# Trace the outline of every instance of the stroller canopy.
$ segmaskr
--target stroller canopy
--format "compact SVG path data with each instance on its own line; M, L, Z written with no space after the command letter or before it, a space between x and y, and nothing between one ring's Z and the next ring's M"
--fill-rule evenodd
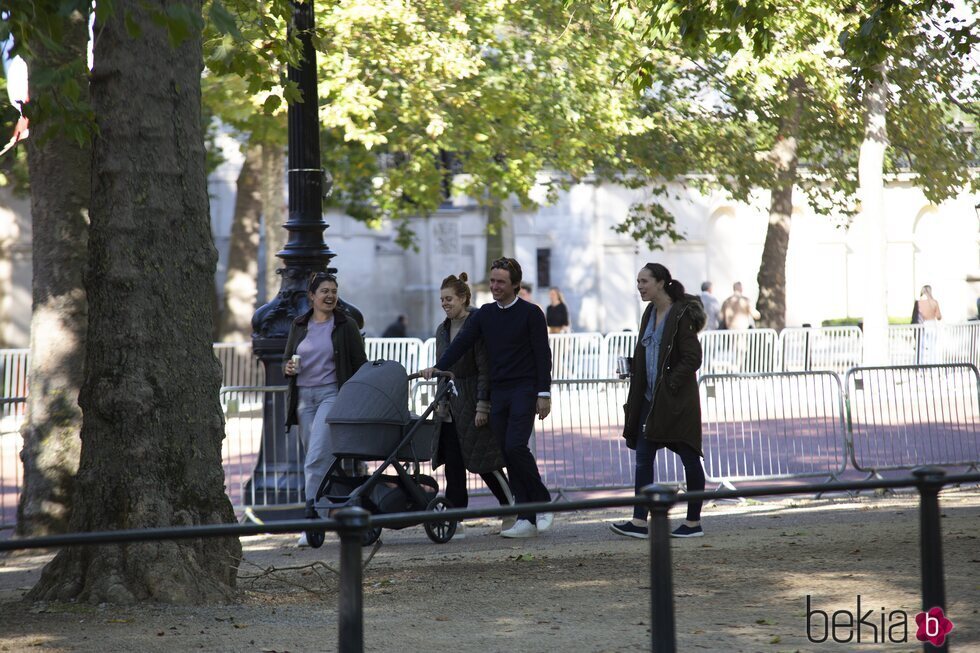
M409 422L407 372L401 364L395 361L379 361L365 363L340 389L334 404L326 420L328 424L347 424L366 423L404 425Z

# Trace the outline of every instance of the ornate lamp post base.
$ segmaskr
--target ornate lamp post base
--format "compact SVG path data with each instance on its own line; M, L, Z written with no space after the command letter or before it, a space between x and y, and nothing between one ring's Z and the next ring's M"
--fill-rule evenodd
M292 321L309 309L307 294L308 278L316 272L337 270L327 266L335 254L324 242L323 233L327 226L322 217L322 198L329 192L330 179L321 169L315 53L311 38L314 27L312 2L294 2L289 32L301 42L303 58L298 67L289 66L288 77L297 84L304 102L290 102L288 109L288 219L284 226L289 235L284 249L276 254L284 263L281 288L276 297L256 311L253 317L253 351L265 367L267 386L287 385L282 370L283 354ZM286 408L283 393L267 393L263 408L263 437L256 467L246 487L246 495L253 506L252 513L267 518L299 518L302 513L272 509L262 511L262 506L301 505L304 500L304 475L297 428L285 430ZM363 329L363 316L352 304L341 301L338 306L348 312Z

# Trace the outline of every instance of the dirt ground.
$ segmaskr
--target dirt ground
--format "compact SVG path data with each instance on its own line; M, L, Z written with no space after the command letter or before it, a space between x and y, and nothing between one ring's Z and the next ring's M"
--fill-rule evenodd
M921 651L914 621L920 602L917 495L801 498L708 505L704 511L705 538L672 541L679 651ZM431 544L420 527L388 532L364 574L366 650L376 651L649 651L650 610L647 542L613 536L606 524L623 512L560 514L552 531L530 541L501 540L496 519L469 523L465 537L443 545ZM0 559L0 651L211 651L300 652L337 650L337 637L337 540L330 534L322 550L295 549L293 536L269 536L244 539L245 560L240 570L241 603L233 605L187 607L25 603L21 598L51 554L24 554ZM947 615L954 622L950 650L980 652L980 488L948 488L942 496ZM807 595L813 610L856 612L858 595L869 626L860 627L861 643L810 642L807 637ZM812 613L810 637L820 640L826 634L820 613ZM855 637L855 629L841 628L837 638Z

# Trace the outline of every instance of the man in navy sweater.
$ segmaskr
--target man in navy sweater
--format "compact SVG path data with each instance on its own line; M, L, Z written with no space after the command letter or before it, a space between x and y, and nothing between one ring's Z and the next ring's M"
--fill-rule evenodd
M422 375L428 379L435 370L447 370L482 337L490 358L491 395L490 424L503 450L516 503L546 502L552 499L541 479L534 456L528 446L536 414L542 421L550 412L551 355L545 318L540 308L518 297L523 272L517 261L509 258L499 258L491 264L489 283L494 302L486 304L473 314L433 368L422 369ZM553 513L520 513L514 526L501 532L502 537L517 538L533 537L551 527Z

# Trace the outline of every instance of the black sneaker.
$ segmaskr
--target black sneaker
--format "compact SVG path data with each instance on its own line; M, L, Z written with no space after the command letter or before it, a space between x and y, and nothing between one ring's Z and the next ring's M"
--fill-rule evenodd
M648 539L648 528L643 526L637 526L631 521L618 524L610 524L610 530L619 535L640 539Z
M680 538L701 537L705 535L700 525L695 527L691 527L683 524L671 533L672 537Z

